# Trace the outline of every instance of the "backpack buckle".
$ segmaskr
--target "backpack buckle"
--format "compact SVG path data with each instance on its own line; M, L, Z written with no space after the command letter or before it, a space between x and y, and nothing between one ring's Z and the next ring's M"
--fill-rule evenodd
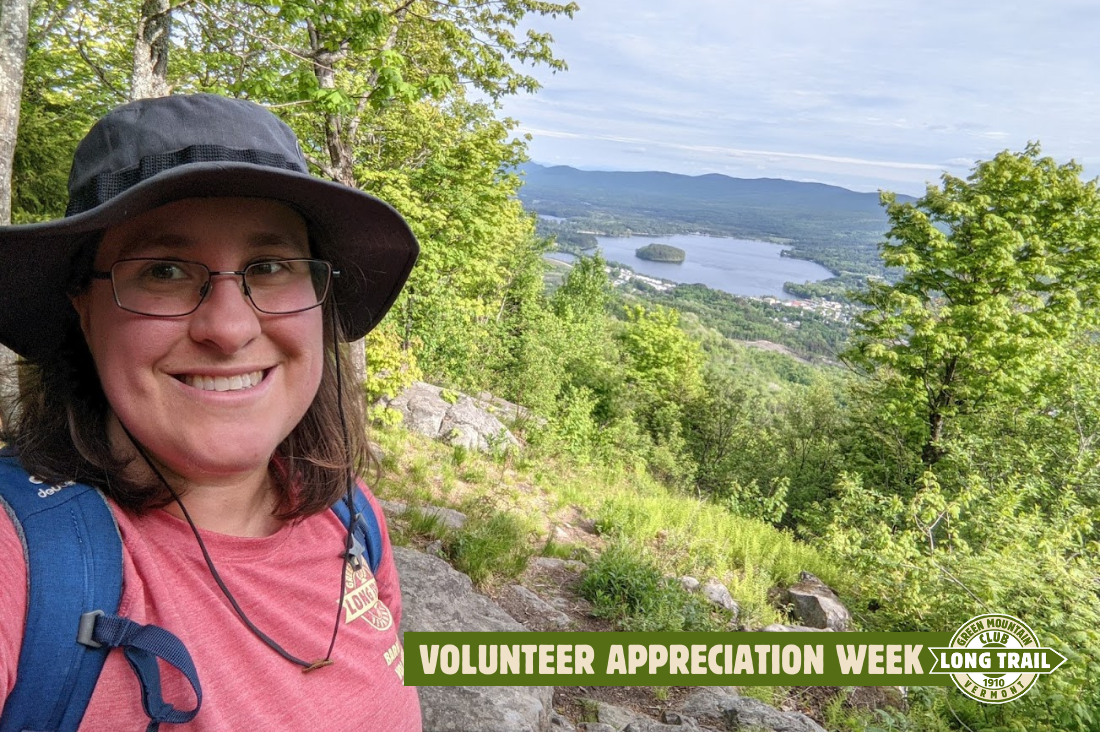
M76 642L91 648L100 648L103 644L98 642L93 639L97 618L106 614L101 610L94 610L94 611L83 613L80 617Z

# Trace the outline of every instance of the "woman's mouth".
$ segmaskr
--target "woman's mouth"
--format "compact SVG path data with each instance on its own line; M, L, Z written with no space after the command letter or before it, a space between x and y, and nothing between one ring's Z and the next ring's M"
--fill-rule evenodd
M264 372L260 370L227 376L223 375L214 376L197 374L182 375L177 377L187 385L205 391L233 391L247 389L257 385L263 380Z

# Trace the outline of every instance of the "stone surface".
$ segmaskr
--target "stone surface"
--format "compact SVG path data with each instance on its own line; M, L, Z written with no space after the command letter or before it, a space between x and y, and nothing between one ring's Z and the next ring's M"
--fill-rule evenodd
M422 382L416 382L398 396L388 400L383 399L381 403L401 414L406 427L422 434L456 445L487 452L496 449L506 449L521 444L493 412L500 413L499 408L466 395L445 390L440 387Z
M820 628L804 626L794 626L775 623L760 629L765 632L831 632L830 628Z
M549 726L550 732L576 732L576 729L572 723L565 717L556 713L550 715Z
M551 626L563 630L569 628L572 622L568 615L555 608L541 598L536 593L521 585L511 585L509 590L518 600L527 614L539 617Z
M826 628L836 631L847 631L851 623L851 615L847 608L842 604L836 594L819 579L811 574L803 572L800 581L783 592L783 602L790 605L794 616L804 625L817 628Z
M648 719L639 719L625 726L621 732L684 732L692 730L700 730L699 726L691 718L685 717L680 717L680 722L673 724L668 724Z
M701 583L696 577L686 575L679 578L679 582L684 590L690 592L696 592L699 588Z
M579 573L584 572L588 567L586 563L576 560L568 560L551 557L537 557L532 560L532 566L537 569L546 570L559 570L563 569Z
M426 506L415 506L414 509L426 515L437 517L447 529L460 530L464 525L467 519L466 515L458 511L440 506L424 505ZM386 517L397 517L403 515L409 510L409 506L403 501L393 501L378 499Z
M418 509L423 513L438 518L447 528L456 531L462 529L467 519L466 515L458 511L444 507L434 506L423 506Z
M593 701L593 705L597 708L597 721L601 723L609 724L616 730L621 730L627 725L639 719L639 715L629 709L603 702Z
M733 598L730 592L726 586L715 580L711 580L704 584L701 590L702 595L712 604L731 613L735 621L738 617L740 612L740 608L738 604Z
M394 547L394 556L401 579L404 602L401 633L408 631L526 631L523 627L486 597L474 591L470 578L452 569L444 560L401 547ZM547 732L552 712L553 687L419 687L424 732Z
M407 504L402 501L396 501L388 500L376 497L382 509L384 514L387 518L401 516L407 509Z
M755 699L740 696L733 692L720 688L704 688L694 693L686 699L681 710L683 714L697 720L699 724L719 730L768 730L772 732L826 732L823 728L805 715L797 712L781 712Z

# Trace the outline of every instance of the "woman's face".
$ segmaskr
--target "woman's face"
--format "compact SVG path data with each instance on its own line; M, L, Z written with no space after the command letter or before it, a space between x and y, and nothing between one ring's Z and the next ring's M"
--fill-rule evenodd
M189 481L224 480L266 469L273 452L304 415L319 388L324 358L322 308L286 315L260 314L243 294L240 276L215 276L205 299L196 311L183 317L148 317L123 310L115 303L110 280L97 280L74 301L104 392L116 417L161 465ZM107 271L121 258L161 258L200 262L213 271L240 271L256 260L310 257L306 226L302 217L285 205L262 199L211 198L182 200L160 207L106 231L95 261L95 270Z

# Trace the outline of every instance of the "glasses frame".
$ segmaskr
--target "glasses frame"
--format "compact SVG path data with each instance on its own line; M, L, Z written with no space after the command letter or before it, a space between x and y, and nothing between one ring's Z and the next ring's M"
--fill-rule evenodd
M172 259L149 257L139 257L116 260L109 271L91 270L91 279L110 280L113 298L119 308L132 313L148 317L178 318L194 314L202 304L212 288L212 279L216 276L238 276L243 294L257 312L272 315L288 315L307 311L322 306L331 291L333 278L339 277L343 273L326 260L311 258L296 258L270 259L253 262L241 270L214 271L203 263L190 260ZM120 301L114 277L115 268L127 262L165 262L198 266L205 270L207 274L206 280L201 287L199 300L193 308L183 313L167 315L149 313L126 307ZM323 264L328 270L324 291L316 304L295 310L274 312L259 307L253 298L251 290L247 283L246 277L250 268L274 262L303 262Z

